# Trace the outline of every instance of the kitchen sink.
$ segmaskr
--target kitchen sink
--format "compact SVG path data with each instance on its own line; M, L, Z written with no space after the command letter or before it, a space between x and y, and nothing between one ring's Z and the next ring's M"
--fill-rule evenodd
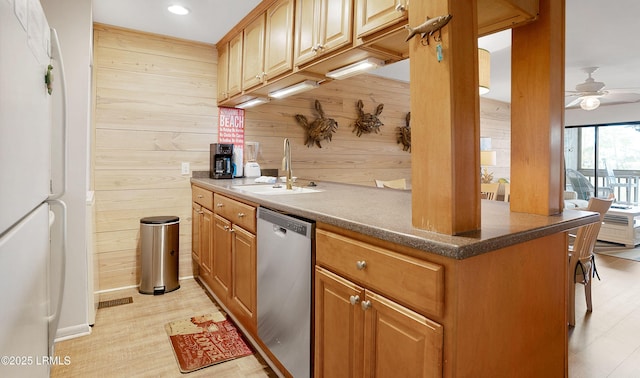
M303 187L295 186L291 190L287 190L284 184L278 186L274 186L274 184L247 184L243 185L236 185L231 188L236 189L254 194L263 195L279 195L298 194L315 193L323 191L307 187Z

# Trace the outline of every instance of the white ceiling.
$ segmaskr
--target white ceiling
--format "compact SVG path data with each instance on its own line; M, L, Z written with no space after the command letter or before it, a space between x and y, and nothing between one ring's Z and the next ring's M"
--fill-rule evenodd
M583 82L586 76L581 67L596 66L601 68L592 76L607 85L604 89L640 88L640 39L636 24L640 10L640 1L636 0L566 0L566 39L565 78L566 90L574 90L576 84ZM94 21L102 23L214 44L261 1L258 0L93 0ZM479 46L491 50L491 91L483 97L510 102L510 32L506 31L479 39ZM408 60L381 69L376 73L408 82ZM188 16L176 16L166 11L167 5L180 3L192 11Z

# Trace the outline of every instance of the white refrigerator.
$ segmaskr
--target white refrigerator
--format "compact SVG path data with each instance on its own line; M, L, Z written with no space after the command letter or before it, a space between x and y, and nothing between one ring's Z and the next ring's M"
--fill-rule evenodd
M51 364L66 362L53 360L53 342L58 323L64 279L66 224L66 211L64 203L59 200L65 189L66 164L64 160L66 149L65 121L53 123L52 119L64 118L65 100L62 61L55 31L50 30L39 0L0 0L0 326L0 377L48 377ZM46 84L49 65L53 67L53 85ZM52 154L59 163L62 167L52 167ZM57 177L51 178L52 169L63 173ZM53 135L60 136L60 143L52 144ZM52 101L55 96L60 96L61 101ZM52 105L60 103L59 110Z

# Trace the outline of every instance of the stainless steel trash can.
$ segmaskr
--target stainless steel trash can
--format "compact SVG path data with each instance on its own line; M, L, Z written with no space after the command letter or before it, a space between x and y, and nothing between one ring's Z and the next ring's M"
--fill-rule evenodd
M155 216L142 218L140 222L141 256L141 280L139 288L139 292L143 294L152 294L156 295L175 290L180 287L178 278L179 262L179 217L173 216Z

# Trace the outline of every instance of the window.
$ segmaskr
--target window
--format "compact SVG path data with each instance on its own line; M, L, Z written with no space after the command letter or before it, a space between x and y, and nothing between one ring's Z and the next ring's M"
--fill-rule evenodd
M619 202L638 203L638 184L640 173L640 122L622 124L577 126L565 128L565 165L567 170L575 170L585 176L593 186L593 192L603 196L613 192ZM570 190L571 182L567 178L567 185Z

